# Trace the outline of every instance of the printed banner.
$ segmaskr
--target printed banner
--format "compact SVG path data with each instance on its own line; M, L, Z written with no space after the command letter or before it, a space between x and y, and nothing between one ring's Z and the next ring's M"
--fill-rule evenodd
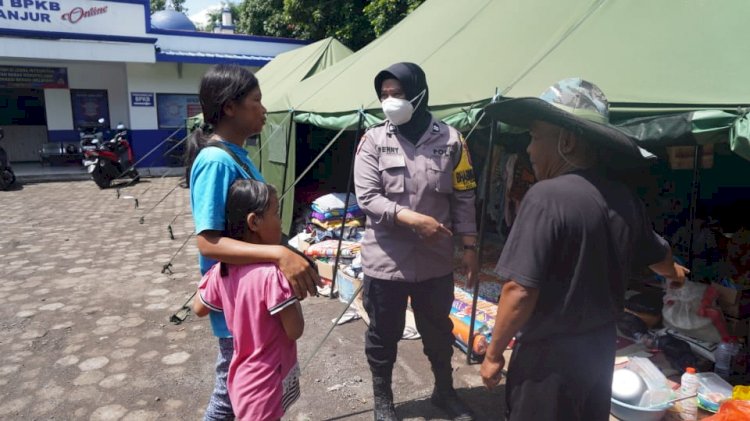
M74 123L74 127L77 128L84 126L98 125L98 120L103 117L106 121L105 126L109 127L109 120L108 97L106 90L71 90L71 99Z
M158 124L160 129L175 129L186 125L187 118L202 113L198 95L188 94L157 94L157 106Z
M54 32L141 37L147 36L145 25L148 5L132 2L101 1L93 0L0 0L0 29L8 29L17 31Z
M0 88L19 88L42 89L64 89L68 88L67 68L51 67L8 66L0 66Z

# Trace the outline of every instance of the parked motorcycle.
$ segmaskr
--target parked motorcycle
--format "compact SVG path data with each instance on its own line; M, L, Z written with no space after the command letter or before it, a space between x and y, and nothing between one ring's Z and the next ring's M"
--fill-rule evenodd
M9 160L6 152L0 144L0 190L6 190L15 182L16 178L9 164ZM4 130L0 127L0 142L4 137Z
M95 151L97 148L97 144L102 144L104 141L104 134L105 128L104 126L106 121L104 118L100 118L96 124L82 124L78 126L80 141L80 151L83 156L82 162L85 167L86 165L86 156L85 158L86 151Z
M84 165L98 187L102 189L109 187L112 181L123 176L130 177L134 181L138 181L140 177L137 170L131 167L134 161L133 152L128 139L129 134L127 128L121 123L117 126L115 134L110 140L104 141L100 141L96 138L91 140L93 147L84 151Z

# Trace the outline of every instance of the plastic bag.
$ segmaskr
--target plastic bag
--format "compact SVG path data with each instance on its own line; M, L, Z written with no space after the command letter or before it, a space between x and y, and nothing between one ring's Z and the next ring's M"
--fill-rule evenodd
M674 288L668 287L664 299L664 306L662 312L664 325L675 329L688 336L708 342L721 342L721 336L710 318L701 316L698 312L701 310L703 297L708 285L687 281L682 287Z
M667 379L664 375L649 359L640 357L629 357L627 368L635 372L640 375L646 385L646 390L642 396L638 406L645 407L657 406L669 400L673 397L672 389L669 387Z
M728 400L722 403L717 414L711 416L703 419L703 421L745 421L750 420L750 401L737 400L733 399L732 400Z

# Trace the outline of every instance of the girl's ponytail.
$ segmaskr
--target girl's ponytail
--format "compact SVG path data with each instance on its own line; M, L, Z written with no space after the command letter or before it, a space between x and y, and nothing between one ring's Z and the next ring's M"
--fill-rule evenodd
M198 154L207 144L211 129L210 127L204 123L200 126L195 128L186 141L183 158L185 167L185 175L186 185L190 187L190 181L192 166Z

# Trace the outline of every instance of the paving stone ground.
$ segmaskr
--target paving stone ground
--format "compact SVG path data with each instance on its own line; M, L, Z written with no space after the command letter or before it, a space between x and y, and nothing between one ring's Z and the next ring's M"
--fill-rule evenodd
M200 420L213 384L213 369L217 348L207 320L191 316L178 326L168 320L193 292L198 279L197 250L192 234L188 190L176 186L178 178L153 178L121 190L119 199L115 189L99 190L92 181L27 184L18 189L0 193L0 329L0 420ZM372 420L371 381L363 351L365 324L359 320L337 327L302 375L302 397L284 418L290 420ZM412 420L446 419L443 414L428 402L433 380L419 341L401 341L394 383L398 416ZM503 420L503 387L489 393L481 386L477 365L466 365L464 353L454 354L455 382L461 396L474 407L483 420ZM298 344L300 361L306 360L345 305L329 298L318 297L303 301L307 329ZM163 266L172 260L171 273L162 273ZM172 225L173 240L167 226Z

